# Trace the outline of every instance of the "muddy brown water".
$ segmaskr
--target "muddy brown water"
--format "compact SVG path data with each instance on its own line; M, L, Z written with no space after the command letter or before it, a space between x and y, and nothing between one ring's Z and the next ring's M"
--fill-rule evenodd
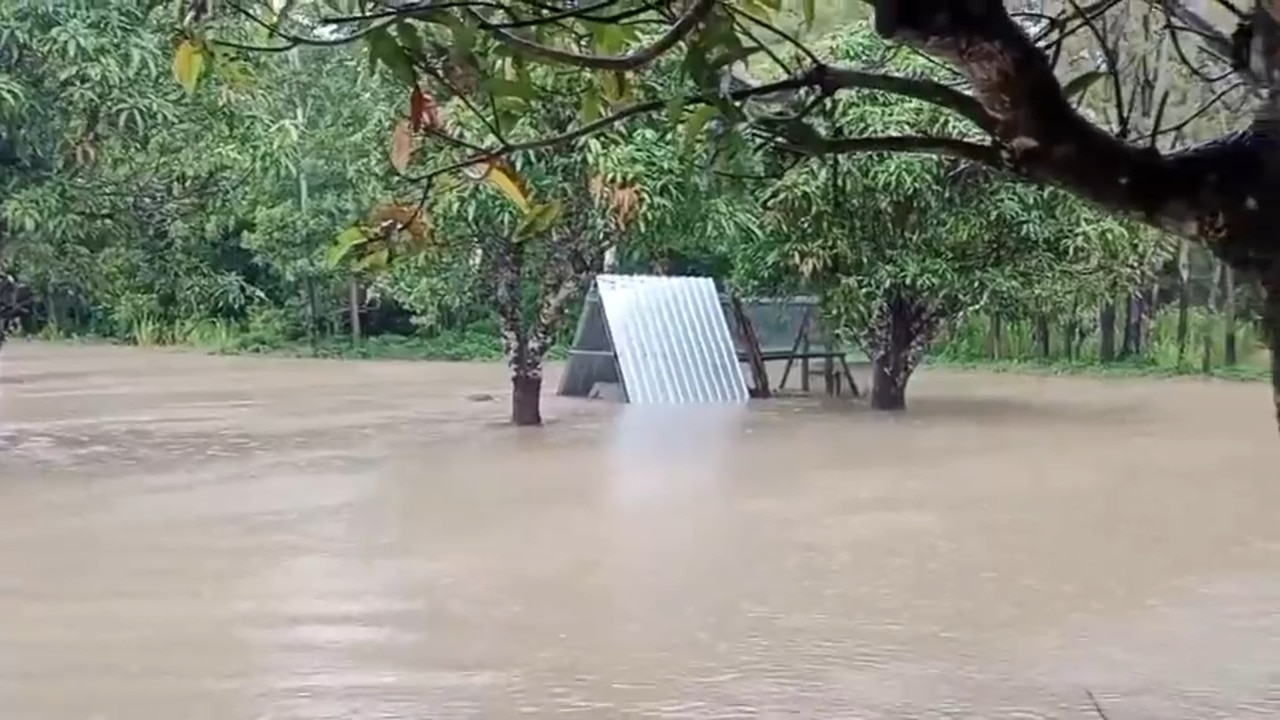
M919 378L908 414L883 417L838 401L785 400L738 411L658 411L548 398L549 427L525 432L501 426L507 406L467 396L505 391L501 366L222 358L179 353L15 343L0 358L0 718L16 720L440 719L567 715L588 718L1089 718L1091 691L1112 719L1280 717L1280 452L1265 386L1197 381L1108 381L929 372Z

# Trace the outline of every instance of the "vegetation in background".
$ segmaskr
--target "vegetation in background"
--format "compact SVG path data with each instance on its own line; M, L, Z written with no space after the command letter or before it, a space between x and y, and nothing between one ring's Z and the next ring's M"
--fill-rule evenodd
M1210 372L1258 366L1260 293L1199 247L1169 241L1148 228L1100 213L1064 192L1017 183L961 159L884 152L805 159L793 147L795 126L769 122L769 106L671 104L667 99L691 80L710 82L716 69L670 56L637 73L570 73L527 61L465 24L446 22L373 36L366 45L302 46L279 53L243 52L226 45L174 43L172 18L120 0L94 4L15 0L0 9L0 262L28 283L36 303L23 328L30 336L104 338L141 345L186 344L217 352L288 352L322 356L508 360L513 371L513 420L535 423L542 360L564 349L590 275L603 269L710 274L744 295L820 294L828 320L875 363L878 407L902 407L911 370L922 360ZM939 107L872 90L843 93L808 119L823 134L922 133L967 137L974 129ZM937 67L884 45L864 26L852 26L815 44L830 59L918 78L942 78ZM551 148L534 147L540 138L637 102L666 106ZM450 51L406 91L404 46ZM527 151L480 162L468 160L495 135ZM633 41L634 31L597 27L602 51L616 52ZM787 8L778 23L813 38L802 8ZM237 42L260 45L272 38L239 23ZM817 18L839 11L840 3L818 3ZM434 168L451 163L459 169L426 181ZM752 53L730 57L711 57L725 67ZM773 141L743 130L749 120Z

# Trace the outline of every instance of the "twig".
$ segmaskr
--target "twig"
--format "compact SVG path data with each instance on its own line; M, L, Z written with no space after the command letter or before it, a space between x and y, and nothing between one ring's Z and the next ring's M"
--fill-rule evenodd
M1090 701L1094 713L1102 720L1109 720L1108 716L1091 690L1086 690L1087 697Z

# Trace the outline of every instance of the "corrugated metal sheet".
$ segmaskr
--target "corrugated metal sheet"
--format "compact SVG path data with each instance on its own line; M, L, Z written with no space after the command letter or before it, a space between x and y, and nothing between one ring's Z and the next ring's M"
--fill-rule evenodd
M596 284L629 402L638 404L677 403L745 403L748 399L747 385L714 282L708 277L689 277L599 275Z

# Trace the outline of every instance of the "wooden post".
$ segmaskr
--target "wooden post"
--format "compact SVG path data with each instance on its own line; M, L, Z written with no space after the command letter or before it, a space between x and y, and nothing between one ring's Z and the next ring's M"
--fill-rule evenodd
M758 339L753 326L746 314L741 301L736 295L730 295L730 301L733 315L744 343L753 375L753 380L756 386L757 397L766 399L771 397L772 393L766 367Z
M801 329L802 337L801 376L801 390L806 394L810 392L810 366L809 355L811 347L809 332L810 321L807 315L806 320Z
M785 388L789 374L794 362L795 357L806 337L806 329L808 325L810 315L812 310L812 306L806 305L800 324L798 333L795 338L784 368L782 376L779 385L780 390Z

